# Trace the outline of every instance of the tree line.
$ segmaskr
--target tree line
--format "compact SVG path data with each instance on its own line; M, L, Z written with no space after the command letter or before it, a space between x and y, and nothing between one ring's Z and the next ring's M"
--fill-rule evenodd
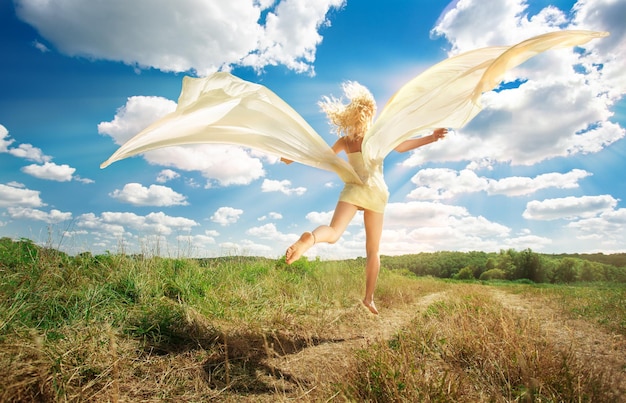
M563 254L553 255L536 253L529 249L519 251L509 249L490 253L477 251L465 252L444 251L394 256L381 256L381 264L383 268L393 270L407 270L418 276L427 276L465 280L506 280L517 281L524 280L539 283L610 282L626 283L626 253L616 254ZM0 240L0 270L4 267L11 268L28 267L40 260L51 256L68 264L84 263L85 259L96 262L110 259L114 256L110 254L92 256L89 251L74 256L46 247L39 246L27 239L13 240L4 236ZM228 257L195 259L202 266L210 266L214 263L226 260L244 265L261 258L240 256L226 256ZM356 263L365 265L365 258L357 258ZM146 259L144 255L130 255L135 259Z
M475 251L469 252L450 252L446 251L414 254L399 256L381 256L381 263L384 268L395 270L407 270L419 276L431 276L441 278L491 280L526 280L538 283L564 283L605 281L626 283L626 254L605 255L601 254L565 254L553 255L536 253L529 249L519 251L509 249L491 253Z

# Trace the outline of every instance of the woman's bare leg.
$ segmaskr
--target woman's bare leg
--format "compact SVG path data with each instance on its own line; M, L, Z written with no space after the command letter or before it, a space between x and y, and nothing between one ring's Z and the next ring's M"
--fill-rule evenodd
M383 214L365 210L364 215L364 222L366 234L366 284L365 297L362 302L373 314L379 314L373 299L380 267L380 260L379 251L383 225Z
M304 232L298 240L286 250L286 263L290 264L297 260L311 247L316 243L335 243L341 236L356 213L357 207L348 203L340 201L337 205L332 219L330 225L324 225L317 227L313 232Z

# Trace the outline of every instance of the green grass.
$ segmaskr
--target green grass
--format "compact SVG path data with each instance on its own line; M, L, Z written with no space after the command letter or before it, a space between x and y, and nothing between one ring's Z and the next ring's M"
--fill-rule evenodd
M554 307L570 317L582 319L600 325L606 330L626 336L626 285L622 283L604 283L580 283L573 285L555 285L541 284L525 286L516 286L511 289L510 284L501 283L511 291L524 295L530 298L538 298Z
M26 240L15 242L4 239L0 242L0 401L158 401L257 400L260 396L317 401L335 397L341 401L489 401L522 400L529 397L539 401L609 401L610 390L602 368L587 368L566 351L558 350L544 338L537 326L481 294L485 287L495 287L547 302L563 312L598 324L608 331L625 335L625 285L597 284L577 287L498 283L482 284L419 278L409 272L382 270L376 295L377 304L383 314L413 303L430 294L445 290L452 298L433 303L389 340L374 344L352 356L336 356L337 361L345 360L347 373L331 385L315 386L266 364L269 358L294 356L307 347L335 342L346 334L365 334L378 320L360 307L364 284L362 259L330 262L301 260L288 267L282 260L237 257L203 260L159 258L117 254L68 256L55 250L39 248Z

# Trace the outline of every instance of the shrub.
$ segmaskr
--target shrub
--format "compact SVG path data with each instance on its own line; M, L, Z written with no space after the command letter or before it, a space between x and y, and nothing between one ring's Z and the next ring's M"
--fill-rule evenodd
M504 271L499 269L492 269L487 271L486 271L481 274L479 279L483 281L496 280L502 280L506 278L506 275Z
M473 280L475 279L473 271L471 267L464 267L457 273L453 276L454 279L459 280Z

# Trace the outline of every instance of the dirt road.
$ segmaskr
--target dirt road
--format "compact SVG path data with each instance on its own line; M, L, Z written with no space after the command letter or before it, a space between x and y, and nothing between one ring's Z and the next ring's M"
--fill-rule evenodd
M356 351L376 342L389 340L399 331L408 325L410 321L435 302L444 300L450 296L447 291L427 295L408 305L381 310L381 316L372 315L357 302L351 309L335 311L336 319L330 320L327 331L308 340L295 342L278 338L265 341L265 355L258 361L257 378L268 387L267 393L257 393L249 397L250 401L305 400L318 389L324 389L330 383L336 383L353 367ZM581 320L570 319L541 301L532 301L496 288L485 287L481 292L488 292L494 300L524 317L541 324L541 328L550 343L572 352L584 362L599 368L608 368L617 378L615 383L626 392L626 341L623 336L610 334L599 327ZM242 400L242 395L237 395L238 401ZM232 399L237 396L227 393Z

